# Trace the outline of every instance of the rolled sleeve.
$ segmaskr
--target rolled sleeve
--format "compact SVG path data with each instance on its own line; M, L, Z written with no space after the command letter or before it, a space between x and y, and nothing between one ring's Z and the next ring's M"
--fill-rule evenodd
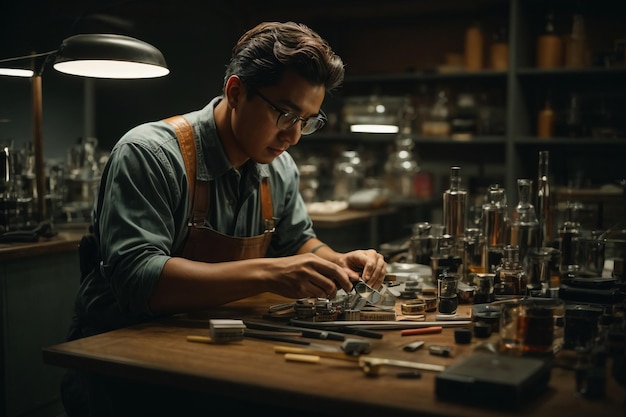
M187 209L186 179L183 166L178 162L171 143L135 140L131 143L121 142L112 153L103 180L107 194L98 213L102 261L101 270L122 310L135 315L150 314L148 302L165 264L172 254L176 239L181 233Z

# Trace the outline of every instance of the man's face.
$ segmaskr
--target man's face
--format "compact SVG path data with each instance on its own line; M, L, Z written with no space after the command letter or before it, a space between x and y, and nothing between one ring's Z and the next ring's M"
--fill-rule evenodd
M296 122L290 129L282 130L277 127L277 119L282 112L290 112L304 119L319 114L326 90L323 85L312 85L301 77L292 72L286 72L281 82L275 86L260 88L259 92L264 97L254 94L249 98L245 97L245 89L243 89L238 105L232 116L232 128L237 149L256 162L265 164L270 162L290 147L298 143L301 135L301 121Z

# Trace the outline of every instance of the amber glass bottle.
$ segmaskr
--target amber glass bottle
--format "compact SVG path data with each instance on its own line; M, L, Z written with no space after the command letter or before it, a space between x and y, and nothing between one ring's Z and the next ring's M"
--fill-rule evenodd
M548 12L546 16L545 26L542 32L538 37L537 42L537 67L546 69L562 67L563 63L563 43L561 37L556 32L554 22L554 16L553 12Z

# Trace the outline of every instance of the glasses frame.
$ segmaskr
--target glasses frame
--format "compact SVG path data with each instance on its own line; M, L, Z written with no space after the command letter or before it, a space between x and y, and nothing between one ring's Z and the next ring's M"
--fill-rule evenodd
M255 93L268 104L272 107L272 109L279 113L275 124L278 129L283 130L290 130L299 120L301 123L300 131L302 135L309 135L321 129L327 123L327 116L320 108L320 112L318 115L307 118L303 118L293 112L281 108L275 104L258 90ZM306 123L313 120L317 120L321 122L320 126L313 130L306 133L304 129ZM278 125L282 117L288 117L293 119L290 126L283 128Z

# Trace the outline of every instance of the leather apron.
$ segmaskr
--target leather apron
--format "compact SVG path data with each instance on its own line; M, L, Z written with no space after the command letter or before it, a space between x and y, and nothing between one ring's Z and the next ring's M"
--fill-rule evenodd
M188 235L185 243L177 255L192 260L206 262L223 262L264 257L267 252L274 230L273 208L270 190L269 178L265 177L261 179L260 188L261 213L265 230L262 234L250 237L237 237L229 236L213 229L205 224L210 204L209 182L196 179L196 150L193 129L189 122L182 116L175 116L164 120L173 126L178 138L189 182L191 203L191 211L188 224Z

